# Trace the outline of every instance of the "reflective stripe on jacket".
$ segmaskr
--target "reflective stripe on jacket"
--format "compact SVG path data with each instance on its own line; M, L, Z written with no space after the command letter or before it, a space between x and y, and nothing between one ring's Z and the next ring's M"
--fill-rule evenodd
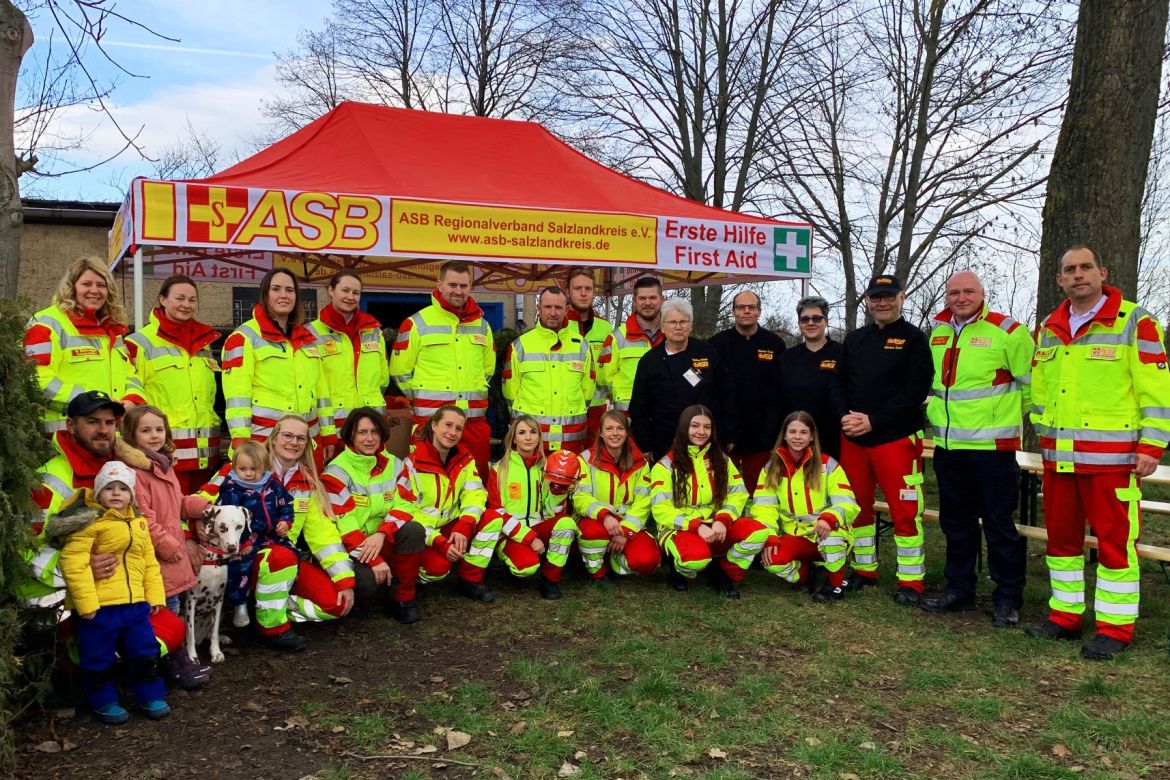
M1069 334L1069 301L1064 301L1047 317L1038 332L1032 375L1032 420L1039 435L1045 466L1060 472L1088 472L1129 471L1134 465L1136 452L1158 459L1170 440L1170 382L1162 328L1151 314L1133 303L1122 299L1119 289L1105 285L1106 301L1098 313L1075 334Z
M566 327L556 332L539 325L515 340L509 348L507 362L503 374L503 395L510 403L514 414L529 414L539 421L544 439L549 449L558 449L566 443L582 441L586 435L587 408L592 398L596 380L590 347L575 328Z
M480 520L485 510L487 494L474 461L469 452L459 448L450 453L445 465L430 441L415 442L411 453L405 460L398 481L392 514L402 523L413 520L423 525L426 530L426 545L439 547L444 553L448 544L440 529L451 521L462 520L467 531Z
M812 453L806 449L800 462L793 462L785 446L775 452L767 468L761 470L750 508L750 515L776 533L806 537L815 541L815 524L822 517L845 538L850 539L852 522L861 511L844 470L836 460L826 454L821 454L822 476L818 487L814 488L806 481L803 467ZM780 478L774 487L767 487L768 472L774 462L778 464Z
M945 310L934 318L938 323L931 333L929 340L934 369L934 376L927 412L936 446L952 449L990 450L1019 450L1021 446L1023 412L1031 404L1031 368L1034 345L1030 332L1014 319L988 310L985 305L978 316L958 331L954 328L952 312Z
M581 478L573 494L573 504L578 516L603 520L607 514L616 517L624 528L633 532L644 530L650 517L651 502L650 489L650 466L640 454L636 454L631 469L623 473L604 450L597 454L591 449L578 456L581 463Z
M369 536L380 531L391 539L401 523L393 523L388 516L395 499L398 478L401 472L401 461L384 451L370 456L362 455L347 446L326 467L322 480L329 495L340 538L347 550L352 551ZM370 563L382 563L379 557Z
M368 406L385 413L385 402L382 391L389 383L389 369L384 339L379 322L364 312L354 312L353 337L325 322L331 312L340 321L340 317L329 305L308 327L316 338L330 393L335 428L339 431L352 409Z
M631 314L629 318L615 329L603 348L603 354L608 346L610 363L605 372L605 378L609 386L609 393L617 410L628 411L638 363L642 356L651 348L665 341L661 327L652 342L637 322L636 314Z
M688 444L688 453L691 459L690 469L691 475L686 504L679 505L674 504L672 456L667 454L652 467L650 474L651 511L656 524L659 538L674 531L696 531L700 524L719 520L728 524L742 516L749 496L737 467L728 459L727 497L721 506L715 506L713 476L708 460L709 444L701 448Z

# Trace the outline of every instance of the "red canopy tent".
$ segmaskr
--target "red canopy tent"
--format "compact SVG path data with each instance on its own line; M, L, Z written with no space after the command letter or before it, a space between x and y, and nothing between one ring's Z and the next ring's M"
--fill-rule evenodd
M438 261L458 257L477 263L476 287L505 292L527 292L549 277L552 265L583 264L603 269L603 291L612 295L644 273L656 274L670 287L715 283L733 275L736 281L809 278L812 252L810 228L804 223L782 222L713 208L670 194L612 170L586 157L535 123L425 112L350 102L233 167L202 180L174 181L135 180L110 234L110 267L133 251L137 311L140 315L143 265L169 269L195 261L265 268L285 266L307 281L320 281L342 266L360 271L369 287L430 288Z

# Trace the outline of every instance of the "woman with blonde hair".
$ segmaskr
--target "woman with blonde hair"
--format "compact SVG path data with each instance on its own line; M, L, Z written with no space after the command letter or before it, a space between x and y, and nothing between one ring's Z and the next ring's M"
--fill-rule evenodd
M768 527L770 534L760 558L766 570L792 583L815 583L815 566L827 572L826 582L819 588L811 588L815 602L843 599L844 566L852 541L852 521L859 513L859 506L843 469L836 460L821 451L815 422L808 412L796 411L786 416L767 468L760 474L750 511L752 518Z
M123 338L128 330L116 283L103 262L94 258L81 258L70 265L58 286L50 306L34 314L27 324L24 345L25 352L35 363L38 384L44 394L47 408L42 417L42 430L48 434L65 429L66 407L71 399L86 391L100 391L121 402L128 409L145 402L143 388L131 361Z

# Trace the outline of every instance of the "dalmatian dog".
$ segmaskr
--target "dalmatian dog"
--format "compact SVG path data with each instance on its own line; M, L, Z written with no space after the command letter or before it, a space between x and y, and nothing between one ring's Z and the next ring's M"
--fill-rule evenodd
M228 562L239 553L241 540L250 524L251 514L246 508L231 506L210 506L199 521L201 531L198 535L204 559L195 587L184 594L184 611L187 628L187 651L190 658L198 663L196 648L204 639L210 638L209 646L212 663L222 663L225 659L220 646L231 643L227 637L220 638L220 622L228 575Z

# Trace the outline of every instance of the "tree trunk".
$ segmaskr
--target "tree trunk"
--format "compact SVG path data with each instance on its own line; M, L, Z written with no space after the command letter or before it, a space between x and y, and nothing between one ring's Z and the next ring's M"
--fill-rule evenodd
M1109 281L1129 299L1136 297L1142 202L1159 97L1161 61L1170 0L1081 0L1068 100L1051 167L1043 215L1037 309L1041 320L1058 304L1062 296L1055 283L1061 257L1070 245L1085 244L1097 249L1109 271Z
M0 0L0 127L3 131L0 135L0 298L13 298L17 294L19 278L23 219L18 179L21 172L21 162L17 159L13 134L17 80L23 57L33 42L33 34L25 15L8 0Z
M706 340L715 333L723 291L723 285L700 286L690 288L690 300L694 310L693 333L696 337Z

